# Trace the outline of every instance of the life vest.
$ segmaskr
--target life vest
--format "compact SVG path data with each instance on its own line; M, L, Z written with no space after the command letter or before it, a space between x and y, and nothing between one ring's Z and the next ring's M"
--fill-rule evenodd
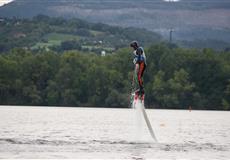
M146 61L146 57L144 51L145 50L141 47L139 47L133 52L134 54L134 61L133 59L134 64L144 62L145 64L146 65L147 65Z

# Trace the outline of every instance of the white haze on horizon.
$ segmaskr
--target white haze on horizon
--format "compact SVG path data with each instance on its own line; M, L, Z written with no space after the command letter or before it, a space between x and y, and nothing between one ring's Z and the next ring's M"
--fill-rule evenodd
M12 2L14 0L0 0L0 6L4 6L2 5Z
M164 0L162 1L169 2L179 2L181 0Z

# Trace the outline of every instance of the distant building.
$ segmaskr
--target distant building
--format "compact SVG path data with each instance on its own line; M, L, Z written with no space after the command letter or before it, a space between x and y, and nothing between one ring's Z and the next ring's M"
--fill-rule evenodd
M19 21L15 23L15 26L17 26L21 24Z
M16 38L22 38L26 37L26 34L22 33L18 32L20 33L15 33L14 36Z
M101 51L101 56L105 56L106 54L106 52L105 51Z
M47 51L47 52L51 50L47 47L45 47L45 51Z

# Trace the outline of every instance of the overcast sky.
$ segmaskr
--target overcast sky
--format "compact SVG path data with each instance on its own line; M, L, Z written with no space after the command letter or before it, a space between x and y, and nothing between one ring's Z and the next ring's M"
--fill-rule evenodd
M3 6L1 5L6 4L14 0L0 0L0 6Z

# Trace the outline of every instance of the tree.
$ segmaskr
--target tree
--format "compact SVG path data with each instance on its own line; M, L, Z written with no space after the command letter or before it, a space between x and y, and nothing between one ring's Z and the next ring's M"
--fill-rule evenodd
M229 79L228 84L225 91L225 98L222 99L222 103L224 111L225 110L230 110L230 81Z
M173 99L169 104L171 103L171 105L176 107L177 108L185 108L189 106L193 103L193 89L195 88L195 84L190 82L189 79L189 74L183 69L178 70L180 71L175 71L174 73L174 77L168 80L169 89L168 93L170 94L171 91L171 97L174 97L171 99Z

